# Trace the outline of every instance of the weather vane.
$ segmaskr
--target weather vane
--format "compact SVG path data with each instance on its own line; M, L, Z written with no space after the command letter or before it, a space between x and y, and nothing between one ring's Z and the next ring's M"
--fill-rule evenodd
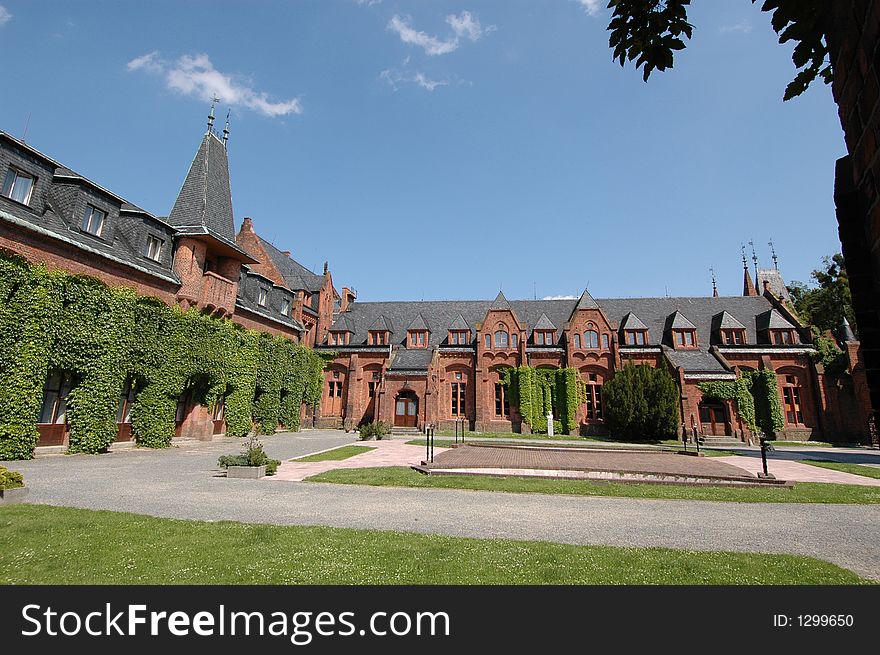
M774 265L774 269L778 271L778 258L776 253L772 239L767 243L770 247L773 261Z
M710 266L709 269L712 281L713 297L717 297L718 295L717 288L715 271L713 266Z

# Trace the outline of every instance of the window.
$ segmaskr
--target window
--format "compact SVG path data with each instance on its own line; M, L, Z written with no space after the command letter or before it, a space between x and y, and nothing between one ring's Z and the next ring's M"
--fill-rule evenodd
M509 417L510 413L509 403L504 385L499 382L495 382L495 413L496 417Z
M15 169L11 168L7 171L2 188L2 195L22 204L29 204L35 180L33 177Z
M724 344L731 345L741 345L745 343L745 331L741 329L726 329L722 331L722 340Z
M451 384L451 416L462 416L465 414L466 404L466 382L456 381ZM461 373L456 373L456 379L461 380Z
M265 307L268 301L268 289L264 287L260 287L258 294L258 305Z
M87 205L81 226L82 230L95 236L101 236L102 231L106 214L104 211L90 205Z
M581 337L579 333L575 333L573 336L573 344L574 348L579 349L581 348Z
M589 330L584 333L584 348L590 348L597 349L599 346L599 336L597 331L593 330Z
M601 336L602 349L606 350L610 348L610 341L609 334L604 332Z
M673 334L676 347L689 348L695 347L696 343L696 336L694 330L675 330Z
M535 331L535 343L538 345L554 345L554 331Z
M495 331L495 348L507 348L509 336L507 332L502 330Z
M131 423L131 407L135 399L137 389L135 384L130 378L120 394L116 420L117 423Z
M643 330L625 330L625 340L627 345L645 345L647 341L647 333Z
M786 375L783 384L783 395L786 423L792 425L803 425L804 421L802 412L800 388L797 377L793 375Z
M511 340L511 348L515 348L514 349L518 348L518 337L516 333L512 333L510 336Z
M491 346L491 335L486 333L485 338L485 348L490 350Z
M796 343L793 330L771 330L772 342L775 345L786 345Z
M470 341L469 335L470 335L469 331L450 331L449 336L449 343L452 345L467 345Z
M71 375L55 371L48 376L43 391L43 400L38 423L47 424L66 424L67 397L72 387L72 380Z
M368 382L368 398L372 401L375 397L379 384L379 373L375 372L372 375L372 380Z
M423 348L427 346L428 337L428 333L425 331L413 331L409 333L410 339L410 348Z
M370 345L388 345L387 332L385 331L371 331L368 336L368 340Z
M347 332L330 332L328 336L328 345L345 345L347 342Z
M597 374L589 373L585 388L585 416L587 420L596 421L602 420L603 416L602 397L602 386Z
M211 417L213 421L219 421L224 420L225 416L225 399L221 399L212 405L211 412Z
M144 255L148 258L155 261L160 261L163 242L164 241L152 235L148 235L145 248Z
M290 309L290 300L287 298L282 298L280 305L280 312L285 316L289 315Z

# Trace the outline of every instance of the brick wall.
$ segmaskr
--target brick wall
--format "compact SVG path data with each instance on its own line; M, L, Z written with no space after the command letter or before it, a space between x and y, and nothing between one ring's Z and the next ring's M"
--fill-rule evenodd
M840 0L832 4L832 20L828 38L834 74L833 94L836 101L849 155L838 161L835 182L835 199L840 236L853 296L853 303L860 335L865 376L875 414L880 410L880 187L880 159L877 148L880 137L880 47L880 0Z

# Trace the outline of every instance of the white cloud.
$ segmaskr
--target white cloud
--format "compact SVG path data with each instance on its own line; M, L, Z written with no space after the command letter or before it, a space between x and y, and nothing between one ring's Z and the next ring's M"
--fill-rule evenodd
M722 34L737 33L747 34L751 32L753 28L752 24L747 20L745 19L737 23L730 25L723 26L719 29Z
M496 30L497 26L493 25L483 28L478 18L473 15L468 11L462 11L460 15L451 15L447 16L446 21L452 28L458 38L467 37L472 41L476 41L484 35Z
M0 5L0 26L2 26L9 22L13 16L3 5Z
M577 0L579 3L589 15L597 15L602 7L602 0Z
M142 70L150 73L163 75L168 88L183 95L192 96L208 102L215 94L223 103L234 106L245 107L267 116L272 117L303 113L302 105L298 98L281 101L272 101L266 92L253 89L247 82L237 75L223 73L215 68L207 54L185 55L173 62L162 59L156 50L127 62L127 69L131 72Z
M575 300L579 299L579 296L569 295L554 295L542 297L542 300Z
M374 6L380 4L382 0L355 0L356 3L361 6Z
M415 45L423 48L426 54L433 56L447 54L456 50L459 46L458 38L454 38L450 40L441 40L434 36L429 35L425 32L415 30L410 24L410 19L407 17L402 17L394 15L388 25L388 28L396 32L403 43Z
M426 90L432 93L437 87L444 86L449 86L449 80L432 80L419 71L413 74L396 69L386 69L380 72L380 78L396 91L404 84L409 83L413 83Z

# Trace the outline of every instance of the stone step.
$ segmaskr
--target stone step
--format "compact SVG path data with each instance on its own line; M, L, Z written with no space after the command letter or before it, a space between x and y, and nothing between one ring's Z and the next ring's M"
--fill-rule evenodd
M700 440L701 445L707 447L741 446L746 445L741 441L733 437L727 437L710 436L706 437L702 437Z

